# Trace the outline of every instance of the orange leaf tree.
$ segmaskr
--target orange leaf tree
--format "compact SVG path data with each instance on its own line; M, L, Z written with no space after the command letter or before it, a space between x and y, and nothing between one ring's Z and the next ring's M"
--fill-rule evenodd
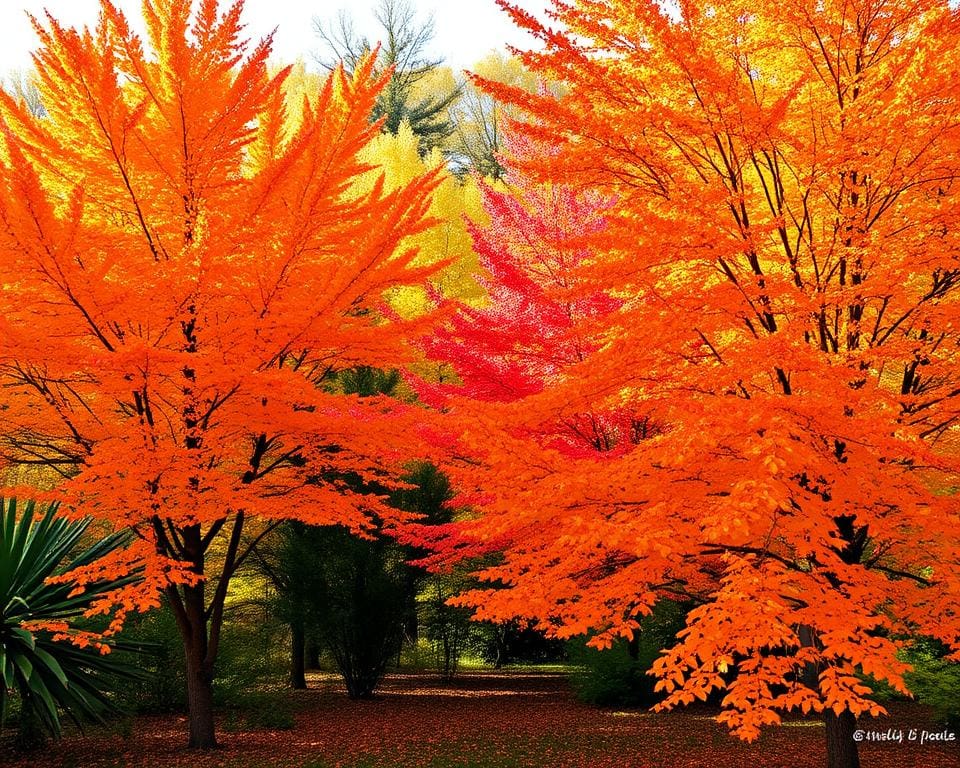
M459 524L438 547L447 558L503 550L503 562L483 572L494 586L465 596L483 618L530 617L559 637L596 629L598 644L633 630L661 596L678 595L697 601L678 643L654 665L669 708L725 689L723 721L747 740L791 708L825 713L831 766L856 766L855 717L880 711L859 676L866 673L903 690L901 647L916 633L935 636L960 653L960 504L955 493L960 475L960 222L957 200L960 165L959 18L947 3L789 0L785 3L608 2L555 3L560 32L507 5L515 21L545 41L545 50L522 58L535 73L566 86L560 99L486 82L493 96L527 112L526 136L558 142L560 152L515 162L536 180L601 191L616 198L589 257L571 273L583 296L602 287L623 304L592 332L597 346L522 398L447 403L460 418L463 462L448 469L464 490L476 489L477 519ZM639 438L628 429L608 429L592 454L572 454L543 437L584 411L643 414L659 427Z
M357 492L364 480L388 485L396 467L418 449L420 416L414 409L383 398L346 397L336 386L337 372L361 366L396 368L408 360L406 337L421 335L430 316L404 322L385 307L392 288L421 284L430 271L412 264L417 252L403 242L426 228L432 173L387 192L381 184L354 184L371 169L357 155L378 133L368 118L384 79L371 77L372 57L348 77L338 70L326 81L318 99L293 120L284 110L285 71L268 76L269 38L249 52L239 37L241 2L221 13L216 0L145 0L143 7L150 47L131 32L123 15L107 0L94 31L65 29L52 18L34 24L43 46L34 59L47 118L36 119L6 95L2 95L2 180L0 188L0 251L3 279L0 367L3 389L0 455L6 465L35 465L62 478L60 491L75 509L137 532L141 541L115 567L144 566L148 586L162 589L175 615L186 653L191 746L215 745L211 692L228 583L250 548L275 522L289 518L361 529L371 514L393 522L399 513L374 495ZM128 608L149 606L154 598L144 590L116 597Z

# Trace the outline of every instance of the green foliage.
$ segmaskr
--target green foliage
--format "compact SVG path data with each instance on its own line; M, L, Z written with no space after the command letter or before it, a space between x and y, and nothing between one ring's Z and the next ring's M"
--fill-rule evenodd
M121 637L130 645L150 647L151 653L140 660L139 666L144 673L142 677L123 687L118 693L118 701L124 709L142 713L185 712L187 703L185 669L182 642L174 617L166 605L141 616L132 617L125 626Z
M571 660L578 668L571 676L571 684L578 699L588 703L604 706L649 706L656 702L653 689L655 681L646 674L657 655L645 647L646 653L636 659L631 658L627 641L618 641L609 649L599 650L586 646L586 640L571 641L568 652Z
M379 395L393 395L401 379L400 371L394 370L385 371L368 366L360 366L337 372L333 375L337 381L343 394L354 394L364 397Z
M273 612L278 619L317 638L342 675L351 698L370 698L383 676L388 663L399 654L405 636L415 642L418 632L417 596L426 574L406 561L424 556L427 552L400 545L377 530L363 540L344 528L309 526L293 521L280 528L271 547L263 546L254 551L254 562L274 587ZM393 507L422 514L429 523L449 522L451 512L444 506L452 494L448 479L433 465L424 463L413 465L402 480L408 486L390 491L356 477L344 476L340 480L371 493L388 495ZM361 367L328 376L327 385L362 397L393 393L400 380L398 372Z
M953 729L960 728L960 663L951 661L947 657L949 649L939 641L930 637L922 636L915 639L912 645L902 654L903 658L913 666L913 671L906 674L905 679L908 688L920 702L933 708L939 721Z
M448 110L460 96L460 87L445 93L420 93L418 85L440 65L440 61L428 58L425 51L434 35L433 21L429 18L425 21L417 20L413 6L405 0L381 0L374 14L382 30L383 40L376 65L377 73L393 68L392 76L378 97L371 115L372 120L383 120L383 131L396 135L403 124L408 124L418 138L421 155L429 154L432 149L441 147L455 129ZM353 70L364 56L373 49L370 42L357 34L349 14L340 14L337 25L325 26L318 23L317 30L334 60L322 62L330 70L341 61L348 70Z
M225 620L216 667L215 703L220 706L243 709L245 704L272 686L276 686L285 673L286 656L282 646L284 628L259 605L255 615L242 615L232 612ZM187 701L185 664L181 639L172 612L165 606L129 621L122 634L125 644L151 648L151 653L140 661L139 665L144 674L118 691L118 701L123 708L142 713L186 712Z
M288 658L283 642L285 631L283 625L270 615L263 606L242 616L232 615L225 623L215 671L214 701L217 705L228 707L240 706L251 697L255 697L281 684L285 677Z
M609 649L598 650L587 645L588 638L571 641L568 646L569 659L577 668L570 678L576 697L583 701L603 706L651 706L660 700L660 694L654 691L656 680L648 672L661 650L674 644L676 633L683 627L685 612L682 606L672 601L664 600L657 603L652 614L640 620L640 629L631 642L624 640L616 642Z
M317 589L314 606L317 613L320 636L343 676L350 698L369 699L385 673L387 663L398 652L402 638L404 611L405 564L400 549L382 538L362 540L342 528L325 528L314 531Z
M906 680L908 687L916 696L919 701L933 707L939 720L952 729L960 729L960 664L943 658L930 658L914 661L914 672L906 674Z
M391 496L391 505L403 510L417 512L425 516L425 522L433 525L448 523L452 518L452 511L445 505L454 495L448 478L435 466L429 463L423 462L415 465L403 479L410 487L397 490Z
M69 574L72 570L95 563L127 542L126 534L109 535L77 553L90 520L70 521L58 516L56 503L40 509L32 500L24 503L18 513L17 499L0 499L0 675L0 726L4 720L10 691L16 691L20 699L21 732L32 742L40 741L43 733L59 737L61 731L60 710L80 725L82 720L103 721L105 715L118 710L110 695L120 680L136 680L140 674L115 653L102 653L93 645L82 646L63 640L55 640L52 631L26 629L24 622L76 622L97 599L140 578L136 573L91 584L80 594L72 594L75 586L69 582L50 584L48 579ZM117 650L134 650L123 643L112 643Z
M301 622L308 631L316 636L343 676L350 697L369 698L384 673L388 661L399 649L404 611L402 561L383 539L361 540L344 528L309 526L291 521L279 530L274 551L259 553L258 565L269 577L276 591L272 606L276 617L288 623Z
M917 701L933 708L936 718L947 727L954 729L960 728L960 663L951 661L947 658L948 650L942 643L931 637L922 636L914 638L910 646L898 654L899 658L912 665L914 670L903 675L906 685ZM861 679L873 690L873 695L880 703L908 699L885 681L879 681L871 675L861 675Z
M435 666L439 674L446 680L452 680L457 674L462 656L471 646L475 635L474 626L470 619L471 610L447 604L447 600L462 589L466 579L465 575L455 574L446 575L436 574L430 577L421 599L421 620L425 636L433 648Z
M457 585L450 583L450 577L429 573L415 566L405 565L402 574L404 581L404 636L409 645L415 645L423 630L433 649L434 665L443 676L449 679L454 675L469 636L468 613L444 604ZM452 511L447 505L453 494L448 478L434 465L420 462L402 479L412 487L394 491L391 495L391 504L400 509L421 514L425 523L431 525L447 524L452 518ZM425 557L428 553L424 550L413 547L404 547L401 551L404 559L409 562Z

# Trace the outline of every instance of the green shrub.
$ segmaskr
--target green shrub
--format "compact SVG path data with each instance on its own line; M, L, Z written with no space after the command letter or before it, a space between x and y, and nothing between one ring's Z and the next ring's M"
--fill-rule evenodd
M915 694L918 700L934 708L939 720L952 729L960 729L960 663L937 659L915 663L915 670L906 676L907 687Z
M422 637L415 642L405 643L402 648L398 667L408 671L416 671L425 672L435 670L435 653L434 649L429 641Z
M119 701L125 709L142 713L186 712L187 703L185 668L181 638L172 613L165 605L144 615L130 617L122 634L124 640L132 644L141 644L151 649L151 654L143 658L140 663L144 676L120 690Z
M224 623L215 673L214 698L218 706L231 707L244 697L280 681L286 674L288 661L282 640L283 626L275 621L265 621L261 611L258 616L230 616ZM119 700L125 708L142 713L185 712L187 703L185 668L182 641L172 612L165 605L145 615L131 618L122 635L126 643L149 646L152 654L141 662L143 678L125 686Z
M647 673L662 649L675 643L675 635L684 625L685 609L675 602L664 600L656 605L652 614L640 621L640 630L632 644L624 640L617 641L609 649L598 650L587 645L588 638L573 640L568 645L568 657L576 667L571 676L571 684L578 700L602 706L636 706L649 707L661 700L661 695L653 690L657 679Z
M954 662L946 658L948 650L944 645L931 638L919 638L905 654L905 658L913 665L914 670L905 675L905 681L910 691L916 696L917 700L933 708L939 720L951 729L960 728L960 663Z
M571 683L578 700L601 706L648 706L655 703L654 688L655 680L646 674L656 655L632 658L629 652L628 643L624 640L617 641L609 649L599 650L589 647L584 639L570 644L569 657L577 667L571 676Z
M257 616L233 616L224 624L215 672L214 689L214 701L219 706L232 707L263 690L283 684L289 672L289 643L285 636L286 628L279 621L266 617L260 610Z
M913 666L913 671L904 674L904 680L908 689L918 701L934 709L938 721L952 729L960 729L960 663L947 660L948 649L938 641L929 637L922 636L914 639L913 645L899 652L898 657ZM862 680L873 689L873 698L879 702L902 701L908 698L884 681L875 679L872 675L861 675Z
M11 690L19 696L19 746L38 747L48 735L60 736L62 711L78 724L85 720L103 721L105 715L117 712L117 704L111 693L137 677L139 672L118 653L102 654L94 645L80 646L64 640L55 640L53 631L29 629L27 622L77 623L96 600L141 578L137 573L88 584L81 594L73 594L74 584L67 580L51 582L52 577L68 577L74 569L91 565L129 542L129 534L112 534L82 550L81 543L90 520L70 521L58 515L56 503L40 509L31 500L18 506L17 499L0 499L0 728L4 719ZM111 641L112 648L123 649L123 643Z

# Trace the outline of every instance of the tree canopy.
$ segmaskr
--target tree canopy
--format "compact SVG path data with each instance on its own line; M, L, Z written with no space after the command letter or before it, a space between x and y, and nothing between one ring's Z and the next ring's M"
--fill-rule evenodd
M620 306L587 325L593 343L567 365L540 367L541 384L483 404L466 397L443 404L457 421L462 462L452 462L451 476L478 509L477 518L453 527L439 549L452 559L503 549L504 561L482 572L492 585L465 598L483 618L530 617L558 637L596 630L598 645L632 632L661 596L696 600L680 642L655 665L670 708L724 690L724 722L748 740L787 710L826 711L829 732L852 733L853 716L881 711L857 675L868 674L902 690L905 666L896 653L916 633L931 635L960 653L960 626L954 607L960 594L958 316L960 269L956 188L960 170L957 14L947 3L791 2L775 4L581 2L553 6L559 31L504 3L514 20L545 44L520 58L535 75L564 85L560 97L486 80L488 93L525 114L524 137L557 146L512 161L532 182L611 197L602 227L579 230L576 242L590 254L567 272L566 303L603 293ZM503 373L522 359L531 334L519 321L514 344L502 343L489 364ZM527 243L510 227L495 226L486 237L507 248ZM577 444L561 437L568 425L585 422L596 439ZM544 314L539 340L550 339L554 325ZM470 360L453 354L462 376L471 376ZM568 343L584 331L569 327Z
M279 520L291 518L361 530L373 512L389 524L403 515L375 495L357 492L341 479L349 475L390 486L398 469L424 446L423 420L415 407L383 397L357 398L320 385L342 370L363 367L400 368L414 356L406 340L423 332L431 316L401 319L387 305L390 290L423 283L436 267L417 264L411 240L433 223L426 211L437 174L427 172L386 190L381 178L359 186L372 167L359 157L380 129L368 119L388 78L374 75L375 59L363 57L350 75L337 68L325 81L318 98L293 119L283 106L286 69L269 76L270 37L251 47L240 36L241 2L222 10L216 0L147 0L142 8L149 38L139 40L120 11L104 0L96 29L77 32L50 18L34 22L43 46L36 55L37 87L48 116L38 121L24 101L1 93L0 263L4 282L0 303L0 376L4 390L0 459L4 466L31 465L61 476L60 494L71 507L136 532L139 538L114 565L143 564L144 581L120 599L129 608L153 605L161 588L173 608L187 652L193 746L214 744L210 688L229 580L249 550L243 531L261 535ZM212 546L218 548L219 573L206 570Z

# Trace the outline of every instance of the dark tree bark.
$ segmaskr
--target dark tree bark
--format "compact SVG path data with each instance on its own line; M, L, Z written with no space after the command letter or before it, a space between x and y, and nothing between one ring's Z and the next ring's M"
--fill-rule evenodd
M183 645L185 662L189 716L189 748L208 750L217 747L213 698L213 681L229 580L260 538L266 535L274 526L268 526L241 556L239 548L245 515L241 512L234 516L223 568L208 604L206 589L207 581L202 579L195 585L170 585L165 593L177 623ZM203 578L206 552L214 538L227 523L226 519L214 523L205 534L198 525L175 528L166 526L161 518L155 517L153 521L160 553L188 563L195 574Z
M320 669L320 644L314 632L311 632L307 638L305 651L306 655L306 667L312 670Z
M213 706L213 658L211 654L205 612L203 583L196 586L184 588L182 604L186 627L179 623L184 644L189 721L189 748L212 749L217 747Z
M293 689L301 690L307 688L305 674L306 648L305 627L302 619L296 619L290 623L291 633L291 666L290 681Z
M196 749L213 749L217 747L213 706L213 676L204 661L200 652L192 646L185 647L187 692L189 716L189 734L188 747Z
M506 625L495 625L495 631L494 635L496 655L495 654L494 669L500 669L509 661L508 656L508 650L506 640L506 634L507 632Z
M831 710L826 710L825 715L828 768L859 768L860 765L857 744L853 737L857 725L855 716L848 709L838 716Z

